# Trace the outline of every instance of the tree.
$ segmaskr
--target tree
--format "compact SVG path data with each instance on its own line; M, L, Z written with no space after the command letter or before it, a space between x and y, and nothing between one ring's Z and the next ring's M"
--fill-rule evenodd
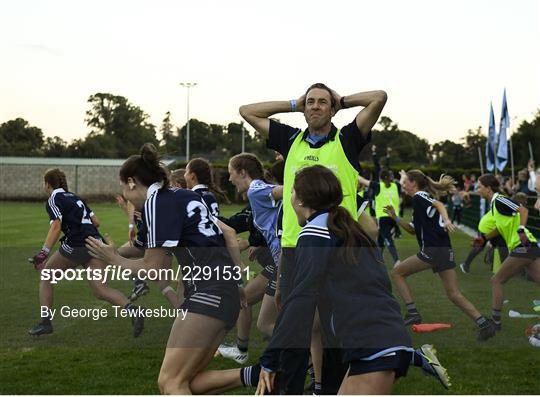
M463 167L463 163L467 156L466 151L463 145L454 142L449 140L444 140L446 141L435 143L433 146L432 152L434 156L434 163L439 166L443 168L448 168Z
M211 125L196 119L190 119L190 152L193 157L197 156L208 157L208 154L214 151L218 146L221 140L220 129L212 128ZM177 131L179 138L177 146L177 150L185 154L187 130L187 124Z
M514 157L514 163L516 168L525 168L530 157L529 150L529 142L531 143L534 159L538 168L540 161L540 109L537 109L533 119L531 122L523 121L512 136L512 142Z
M149 117L145 112L138 107L128 102L125 97L104 93L97 93L89 97L88 101L92 108L86 112L86 123L92 129L89 136L96 143L105 142L113 145L115 152L114 156L124 158L137 153L145 142L150 142L157 146L158 144L155 131L155 127L148 121ZM113 139L96 139L99 134ZM89 150L95 145L88 145ZM109 152L109 148L104 149Z
M177 145L179 139L177 135L178 131L175 131L172 123L170 119L171 114L170 111L167 111L160 127L161 139L161 151L170 154L179 152Z
M104 135L93 133L89 133L85 139L76 139L68 148L69 155L72 157L91 158L115 158L119 157L116 147L116 142L114 136L110 135ZM130 154L137 154L138 150L137 151Z
M0 155L5 156L42 156L42 147L44 139L42 130L38 127L30 126L28 121L21 118L16 118L16 119L8 121L0 125Z
M395 123L393 123L392 119L386 116L381 116L381 118L378 124L379 124L383 127L383 131L395 131L398 129L398 125Z
M244 128L243 124L239 123L229 123L227 127L227 131L224 137L224 146L228 149L228 153L229 157L237 154L241 153L242 149L242 132L244 132L244 136L245 142L250 138L248 133Z
M43 149L45 156L50 157L66 157L68 154L68 143L58 136L53 137L47 137L44 144Z
M487 138L483 133L480 125L476 130L468 129L466 136L462 140L464 143L464 147L466 154L462 164L458 164L454 165L464 168L472 168L480 166L480 162L478 154L478 148L484 160L485 149Z
M427 140L420 138L411 132L399 129L396 124L392 124L391 119L387 118L391 124L387 124L382 131L373 130L372 137L370 146L374 143L377 148L377 152L380 156L386 153L388 148L392 148L392 153L391 164L409 162L421 165L426 165L430 163L430 146ZM360 153L360 160L365 161L371 161L371 150L367 147Z

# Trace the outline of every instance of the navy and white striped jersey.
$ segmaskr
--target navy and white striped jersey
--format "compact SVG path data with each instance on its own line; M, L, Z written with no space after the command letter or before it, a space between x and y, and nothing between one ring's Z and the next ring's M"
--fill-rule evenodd
M218 217L219 215L219 205L215 196L208 188L208 186L203 184L198 184L191 189L200 195L207 206L210 210L213 216Z
M432 205L435 200L426 191L418 191L413 197L413 204L412 225L415 229L417 240L421 250L433 247L446 247L451 248L451 243L449 235L444 226L444 221L436 208Z
M491 201L494 202L496 208L499 213L503 215L510 216L515 216L519 211L520 204L508 197L504 196L500 194L495 194L495 199Z
M226 247L224 235L199 194L189 190L171 187L161 189L159 184L155 183L148 188L147 196L142 213L144 228L147 234L145 248L154 248L159 247L168 248L174 253L181 265L199 268L199 273L203 268L214 269L221 266L232 266L232 261ZM184 247L188 249L192 259L191 263L181 263L185 257L181 252ZM219 273L213 273L210 282L220 280Z
M398 303L391 293L391 285L387 271L382 263L377 262L375 254L370 247L359 247L359 260L354 264L341 263L339 251L343 249L343 241L328 229L328 212L314 213L300 232L295 252L293 288L278 316L271 340L261 359L261 366L275 370L279 359L279 350L285 348L309 348L313 320L316 308L318 309L326 347L346 349L346 356L348 360L360 359L375 352L388 349L401 350L410 350L411 340L405 328Z
M251 182L247 194L253 213L253 223L263 235L272 254L276 266L278 265L281 246L278 236L278 224L279 210L282 205L282 201L273 199L272 192L277 185L273 184L269 184L262 180L256 179Z
M86 238L90 236L96 237L100 236L98 230L92 223L91 218L94 214L84 201L76 195L61 188L53 190L46 204L46 210L50 219L50 223L58 219L61 221L61 229L64 235L61 241L65 241L70 247L84 247Z

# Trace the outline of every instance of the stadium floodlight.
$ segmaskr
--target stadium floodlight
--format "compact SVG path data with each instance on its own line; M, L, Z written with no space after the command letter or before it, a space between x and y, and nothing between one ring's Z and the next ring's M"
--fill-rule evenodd
M189 110L190 92L190 88L195 86L198 84L194 82L180 82L182 83L178 83L183 87L187 88L187 121L186 142L186 162L189 162L190 156L190 123Z

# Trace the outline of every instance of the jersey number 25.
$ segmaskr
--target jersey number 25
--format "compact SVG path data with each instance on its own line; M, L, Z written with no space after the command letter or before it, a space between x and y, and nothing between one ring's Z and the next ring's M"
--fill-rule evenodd
M215 224L214 218L209 212L207 207L202 203L198 201L190 201L187 206L187 216L190 218L199 213L201 219L198 224L198 229L200 233L208 237L218 235L216 234L221 234L221 231L216 223Z

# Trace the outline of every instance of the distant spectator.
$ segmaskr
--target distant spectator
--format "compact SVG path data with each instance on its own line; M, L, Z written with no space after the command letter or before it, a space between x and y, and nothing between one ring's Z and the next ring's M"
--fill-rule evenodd
M535 192L529 188L529 172L527 169L523 169L518 172L518 179L517 183L513 188L514 193L520 192L524 193L528 196L536 196Z
M464 191L468 192L470 189L471 181L469 177L465 174L462 175L463 187Z
M457 190L452 193L451 199L453 210L452 223L454 223L457 219L457 223L460 224L461 222L461 211L463 207L463 201L461 188L458 187Z
M470 179L471 184L470 185L470 191L476 191L478 186L478 182L475 174L471 174Z
M514 185L512 179L507 177L505 178L500 175L496 175L497 179L499 180L500 186L502 186L503 193L508 196L512 196L514 192L513 189Z

